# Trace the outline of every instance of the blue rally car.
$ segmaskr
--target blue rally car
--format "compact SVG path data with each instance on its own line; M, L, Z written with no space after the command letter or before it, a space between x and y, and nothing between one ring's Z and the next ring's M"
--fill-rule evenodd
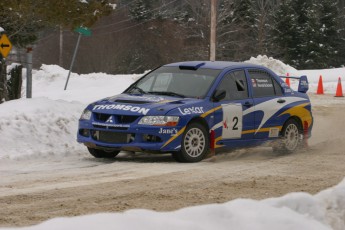
M303 139L309 138L313 123L310 101L306 93L308 89L307 77L303 76L299 78L298 92L293 90L278 76L270 70L264 67L247 63L198 61L191 61L164 65L150 72L134 83L121 94L95 102L87 106L80 118L77 138L78 142L85 144L92 155L98 158L113 158L122 150L137 152L141 151L148 152L171 153L175 160L182 162L198 162L206 157L210 149L223 150L227 148L233 148L253 146L268 142L276 151L289 152L295 151L301 144Z

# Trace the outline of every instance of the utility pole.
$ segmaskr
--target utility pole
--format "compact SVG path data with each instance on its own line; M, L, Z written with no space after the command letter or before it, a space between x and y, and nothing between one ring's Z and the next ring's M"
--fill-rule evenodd
M27 72L26 76L27 76L26 94L26 98L32 98L32 51L33 51L32 47L28 47L27 50Z
M210 34L210 61L215 61L216 53L216 10L217 0L211 0L211 17Z
M63 66L63 30L62 26L60 26L59 33L59 64L62 68Z

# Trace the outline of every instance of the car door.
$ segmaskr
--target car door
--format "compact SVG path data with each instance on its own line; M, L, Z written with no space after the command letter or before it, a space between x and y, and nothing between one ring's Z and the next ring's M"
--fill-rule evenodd
M248 85L244 69L240 69L227 72L223 77L221 81L216 90L219 92L223 90L226 91L225 98L217 102L214 102L214 107L217 108L214 113L216 124L214 128L218 129L221 134L221 140L225 141L224 145L228 139L228 141L234 140L249 139L253 139L253 133L246 131L254 129L254 119L253 114L244 115L244 111L253 106L253 100L249 96L248 89Z
M279 110L286 105L286 101L283 97L282 89L280 85L272 75L266 71L261 69L249 69L248 73L251 84L251 88L254 104L254 108L253 106L255 128L254 137L256 139L269 138L278 137L283 122L283 118L277 115Z

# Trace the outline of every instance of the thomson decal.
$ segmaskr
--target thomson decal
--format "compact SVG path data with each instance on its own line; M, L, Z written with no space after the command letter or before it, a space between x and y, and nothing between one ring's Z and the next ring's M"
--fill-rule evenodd
M93 108L93 110L99 110L103 109L108 110L114 109L118 110L129 111L144 114L142 115L146 115L149 111L151 109L143 108L138 106L124 105L110 104L112 105L95 105Z

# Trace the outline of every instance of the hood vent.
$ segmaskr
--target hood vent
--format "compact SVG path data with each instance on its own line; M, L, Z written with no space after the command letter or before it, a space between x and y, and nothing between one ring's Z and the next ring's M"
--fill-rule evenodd
M146 104L151 103L153 102L146 101L130 100L118 99L113 102L116 102L122 103L135 104Z

